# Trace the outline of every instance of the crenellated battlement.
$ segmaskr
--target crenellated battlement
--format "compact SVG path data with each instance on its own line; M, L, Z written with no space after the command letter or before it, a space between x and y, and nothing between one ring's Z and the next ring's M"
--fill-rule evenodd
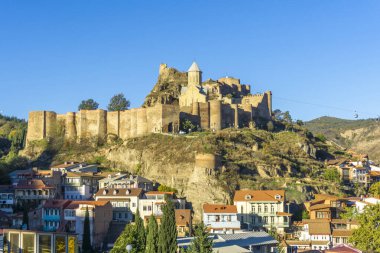
M250 85L240 83L240 79L229 77L220 78L217 82L210 79L202 84L202 72L194 62L187 73L180 72L164 64L160 64L159 71L159 81L165 81L170 80L175 82L178 78L188 78L187 86L183 85L181 92L177 100L161 100L161 103L150 104L146 107L136 108L124 111L88 110L81 110L77 112L69 112L65 114L57 114L51 111L33 111L29 113L27 140L27 144L32 141L53 138L62 133L66 141L80 141L86 139L92 139L104 142L108 136L115 136L122 139L127 139L154 133L164 133L179 132L180 121L189 120L203 129L219 130L229 127L246 127L253 121L260 119L270 120L272 113L272 95L270 91L260 94L250 94ZM169 104L164 104L168 101L173 101ZM157 92L155 87L152 92Z

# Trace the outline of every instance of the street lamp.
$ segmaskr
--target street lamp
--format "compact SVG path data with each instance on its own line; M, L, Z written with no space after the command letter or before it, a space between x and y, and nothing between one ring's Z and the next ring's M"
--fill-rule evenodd
M126 247L127 252L130 253L132 249L132 245L128 244Z

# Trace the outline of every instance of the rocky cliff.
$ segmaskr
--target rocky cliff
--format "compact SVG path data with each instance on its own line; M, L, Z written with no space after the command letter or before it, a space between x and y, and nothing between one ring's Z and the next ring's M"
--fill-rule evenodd
M226 129L217 133L205 132L182 136L155 134L127 140L122 143L112 143L99 147L80 144L73 144L69 146L63 146L54 152L53 163L58 163L69 160L83 161L100 163L104 167L116 171L126 171L144 176L161 184L168 185L177 189L180 195L185 196L195 211L195 218L200 219L202 203L231 203L234 190L241 188L266 189L287 189L290 193L289 198L299 202L304 201L310 192L340 192L337 187L320 179L324 165L319 159L323 159L326 153L330 152L325 144L316 140L304 132L285 132L272 133L261 130L242 129L238 130ZM41 163L46 157L46 152L36 152L36 150L25 150L24 154ZM200 154L209 154L218 157L215 166L207 166L207 162L197 160Z
M151 107L158 103L161 104L178 104L178 100L182 86L187 86L187 72L181 72L174 68L170 68L165 64L161 64L160 69L159 76L157 82L150 93L147 95L143 104L143 107Z

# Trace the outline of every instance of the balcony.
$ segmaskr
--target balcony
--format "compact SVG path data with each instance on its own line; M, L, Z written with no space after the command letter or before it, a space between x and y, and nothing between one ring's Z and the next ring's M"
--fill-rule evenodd
M65 181L64 186L81 186L81 183L79 182L66 182Z
M40 199L44 200L49 199L55 197L52 195L17 195L16 198L19 199Z
M285 228L289 227L289 222L283 222L279 223L273 223L263 224L264 227L268 228L272 227L279 228Z
M60 221L61 218L60 215L44 215L43 218L43 220L48 221Z
M240 222L238 221L226 221L214 222L210 222L210 221L205 224L213 228L240 228Z

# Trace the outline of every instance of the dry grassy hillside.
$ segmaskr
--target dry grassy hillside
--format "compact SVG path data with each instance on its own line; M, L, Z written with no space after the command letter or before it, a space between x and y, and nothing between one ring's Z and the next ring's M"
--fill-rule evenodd
M340 193L341 189L336 185L322 179L324 168L323 160L328 156L333 156L333 151L329 146L315 138L305 131L292 132L284 131L276 133L260 130L240 129L242 130L227 129L217 133L205 132L177 136L154 134L121 142L109 143L100 147L89 145L79 144L68 146L64 145L58 148L57 141L47 145L46 151L25 150L24 154L34 159L37 165L63 162L69 160L93 162L99 163L105 168L116 171L126 171L139 174L157 182L174 187L191 202L198 219L202 205L205 202L230 203L234 190L242 188L265 189L288 189L288 198L299 203L305 200L310 194L318 192L327 193ZM218 155L221 159L223 165L209 176L202 171L195 169L195 157L196 153L210 153Z
M372 119L364 120L347 120L329 117L322 117L306 123L306 127L316 135L323 134L327 139L348 149L352 149L357 152L369 154L370 159L380 163L380 149L378 148L380 145L380 122Z

